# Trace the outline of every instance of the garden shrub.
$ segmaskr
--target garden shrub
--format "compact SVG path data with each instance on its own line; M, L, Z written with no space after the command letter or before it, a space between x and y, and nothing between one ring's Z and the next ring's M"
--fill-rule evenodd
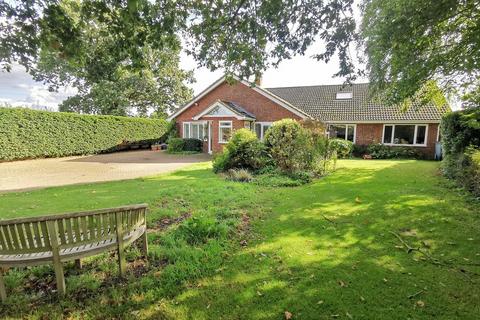
M167 151L171 153L182 152L184 149L185 143L184 139L180 138L170 138L168 141L168 146Z
M450 113L444 116L441 123L441 131L443 154L442 169L443 173L447 178L454 179L458 185L472 192L475 196L480 197L480 175L479 171L480 145L480 107L478 107Z
M215 154L212 162L212 166L213 170L215 173L224 172L229 169L226 168L229 166L229 155L227 150L224 150L223 152Z
M141 143L150 144L161 139L167 131L168 124L165 120L129 117L84 115L69 113L41 111L22 108L0 108L0 161L5 161L44 157L57 157L117 151L129 143Z
M421 159L423 156L419 151L414 148L410 147L396 146L387 146L383 144L378 143L376 144L372 144L367 147L368 153L375 159Z
M335 147L330 143L335 139L330 139L324 136L319 135L314 137L313 141L314 151L314 163L313 170L316 174L320 176L324 176L331 172L335 170L336 166L337 158L337 151Z
M247 169L253 171L255 171L261 168L267 163L268 159L266 154L264 145L261 143L253 132L247 129L239 129L234 132L230 140L225 146L223 153L216 156L213 162L213 167L215 172L223 172L232 169Z
M309 170L313 167L314 161L314 151L312 137L310 131L302 127L297 121L290 119L284 119L273 123L271 127L267 132L265 136L265 142L267 149L276 165L283 171L287 173L292 173L296 171L302 171Z
M330 142L330 146L334 151L335 149L338 158L350 158L352 154L353 148L353 143L350 141L343 139L331 139Z
M182 153L186 152L187 153L189 152L194 153L201 152L203 144L201 140L197 139L189 138L170 138L168 141L168 146L167 151L170 153Z
M202 150L203 143L201 140L192 138L185 138L184 141L184 146L183 151L188 151L201 152Z
M480 146L480 107L453 112L446 114L443 118L440 126L442 141L442 147L444 155L462 154L468 146Z
M355 157L362 157L366 154L368 154L368 145L362 145L354 144L353 146L352 155Z
M253 176L248 170L244 169L231 169L226 172L225 173L225 178L228 180L239 182L249 182L253 180Z

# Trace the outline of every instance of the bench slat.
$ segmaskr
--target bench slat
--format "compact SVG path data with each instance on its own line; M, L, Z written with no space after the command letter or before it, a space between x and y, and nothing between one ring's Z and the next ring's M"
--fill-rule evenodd
M21 250L20 242L19 241L17 231L15 225L9 225L8 228L9 228L12 244L12 248L14 249Z
M82 237L80 243L84 241L88 240L88 231L86 218L87 217L83 216L78 219L80 219L81 227Z
M60 244L64 244L67 243L66 238L64 223L64 220L66 219L60 219L58 220L57 220L59 236L60 236Z
M32 228L31 223L25 223L23 224L27 238L28 246L30 249L35 248L36 248L36 244L34 239L32 235Z
M0 226L0 245L3 251L4 250L8 250L9 248L4 232L4 230L3 226Z
M65 219L66 230L68 241L68 243L73 243L74 241L73 231L72 226L72 219L68 218Z
M74 233L75 239L80 239L81 239L81 235L80 226L79 218L77 217L75 217L71 219L73 224ZM76 241L78 240L74 240Z
M40 221L39 224L41 230L43 243L43 247L46 248L51 248L50 239L48 232L47 227L46 221Z
M98 239L96 238L100 236L97 233L98 228L97 225L97 221L96 223L97 218L96 215L90 215L92 216L88 216L88 220L89 238L91 240L93 240Z
M43 243L42 242L42 237L40 231L40 227L38 222L32 222L31 227L32 225L33 233L34 237L37 248L43 248L45 247Z
M26 240L26 236L23 228L23 224L15 224L15 229L16 229L19 240L19 242L22 247L22 249L29 249Z

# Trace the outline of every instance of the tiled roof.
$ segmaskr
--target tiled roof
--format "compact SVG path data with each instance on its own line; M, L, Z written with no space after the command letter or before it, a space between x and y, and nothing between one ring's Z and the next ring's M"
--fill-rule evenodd
M255 115L246 110L242 107L236 103L228 101L223 101L222 99L222 103L226 104L232 110L240 115L251 118L256 119Z
M448 106L442 107L440 109L433 105L417 106L415 105L404 112L398 107L382 105L381 103L369 99L368 88L368 84L354 84L350 86L336 85L324 85L314 86L292 87L266 88L266 90L281 98L316 119L327 122L342 121L360 122L367 121L439 121L444 113L450 110ZM337 92L353 92L353 99L346 99L342 100L336 99Z

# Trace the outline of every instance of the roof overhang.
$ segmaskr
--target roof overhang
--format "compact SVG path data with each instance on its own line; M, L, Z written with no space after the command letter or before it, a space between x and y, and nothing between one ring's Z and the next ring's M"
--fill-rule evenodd
M225 103L220 100L217 100L211 105L203 111L192 118L194 120L198 120L202 117L209 118L216 118L220 117L222 118L229 117L233 117L239 120L250 120L254 122L255 118L246 116L238 113L238 112ZM221 115L223 114L215 115L210 115L207 113L218 107L222 107L226 108L232 112L234 114L229 114Z
M269 99L293 113L303 119L312 119L312 117L307 114L284 100L265 89L255 86L254 86L246 81L241 79L233 74L232 78L253 90ZM222 76L190 101L167 118L168 122L172 120L182 113L187 109L193 105L199 100L205 96L210 92L227 80L227 76Z

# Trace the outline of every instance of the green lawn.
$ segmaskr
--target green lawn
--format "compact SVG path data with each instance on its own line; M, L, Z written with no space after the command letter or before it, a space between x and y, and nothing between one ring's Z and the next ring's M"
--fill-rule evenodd
M149 267L135 259L138 250L130 250L130 277L125 281L117 280L115 258L107 254L88 260L83 272L67 267L67 298L59 302L49 290L53 285L53 273L49 266L11 272L6 280L11 295L7 305L0 306L0 314L7 317L64 318L215 319L285 319L285 311L292 313L294 319L476 319L480 313L480 204L470 201L438 174L438 163L422 161L383 161L343 160L334 174L302 187L274 188L225 181L211 172L209 164L200 164L172 174L142 179L56 188L0 195L0 216L5 218L97 208L145 202L151 206L149 225L153 229L162 218L192 215L184 223L165 232L151 232L149 236L151 253ZM407 253L392 231L414 247L419 247L440 262L436 264L420 253Z

